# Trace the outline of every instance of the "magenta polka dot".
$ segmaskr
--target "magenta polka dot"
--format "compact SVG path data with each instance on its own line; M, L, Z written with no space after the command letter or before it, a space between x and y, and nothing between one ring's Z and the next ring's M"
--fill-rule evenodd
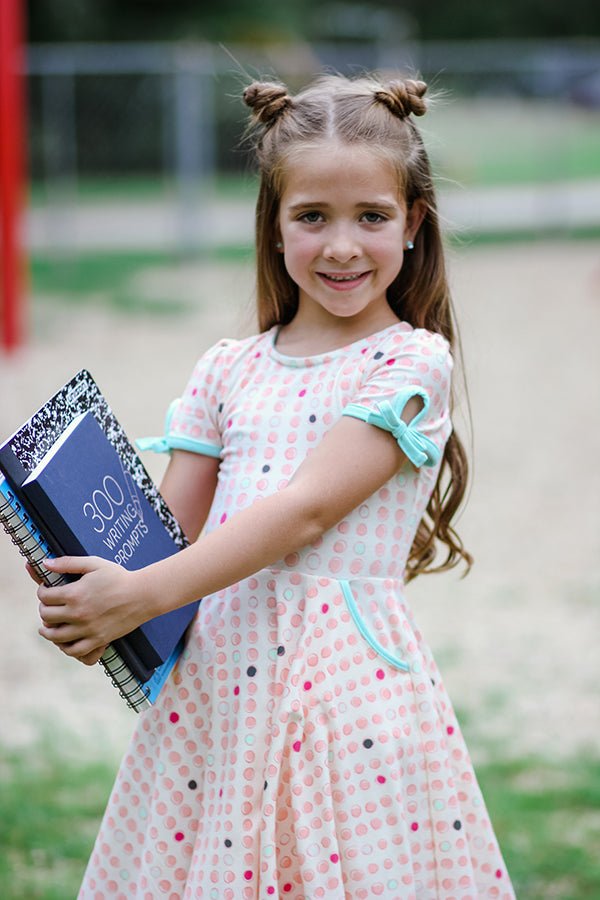
M175 712L173 712L169 715L169 719L171 723L177 723L179 720L179 714Z

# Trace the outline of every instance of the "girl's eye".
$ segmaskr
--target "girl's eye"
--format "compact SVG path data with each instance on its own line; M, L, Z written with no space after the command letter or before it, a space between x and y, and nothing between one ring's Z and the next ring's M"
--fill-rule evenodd
M385 217L381 213L375 212L365 212L362 217L364 221L368 224L377 224L381 222L385 221Z
M314 224L320 222L322 219L321 213L317 211L308 211L300 216L300 220L305 222L309 224Z

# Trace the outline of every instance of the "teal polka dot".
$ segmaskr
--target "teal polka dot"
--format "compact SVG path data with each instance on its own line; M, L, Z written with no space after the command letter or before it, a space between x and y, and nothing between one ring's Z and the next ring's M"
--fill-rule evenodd
M448 852L450 850L450 846L449 842L444 842L440 845L440 849L444 852Z
M251 482L250 478L246 477L241 480L241 487L243 488L247 488L250 486Z
M364 554L365 550L365 546L363 542L359 542L354 545L354 551L358 554Z
M433 805L436 810L443 810L445 806L444 802L440 800L436 800Z
M122 880L127 881L129 878L129 873L127 870L123 870L120 872L120 876Z
M414 662L412 668L415 673L420 673L421 671L421 667L419 663L418 662Z
M240 659L240 652L235 650L232 656L234 662L238 662Z
M398 887L398 883L396 879L390 879L387 884L388 889L393 890L397 888Z
M293 598L293 593L292 589L286 589L284 592L284 598L288 600L294 599Z
M160 775L164 774L165 770L165 765L161 762L160 761L157 765L157 773Z
M247 734L245 738L245 742L249 745L253 744L255 739L254 735L251 734Z
M212 754L208 754L207 757L207 764L209 765L213 765L214 763L214 757Z

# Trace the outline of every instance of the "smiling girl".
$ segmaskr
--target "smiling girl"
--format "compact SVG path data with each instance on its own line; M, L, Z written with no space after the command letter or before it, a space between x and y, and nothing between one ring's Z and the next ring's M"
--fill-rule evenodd
M450 523L465 491L467 461L450 419L454 332L430 167L412 116L425 113L423 82L322 79L293 98L282 85L256 83L245 90L244 99L254 112L261 180L257 209L258 334L242 341L224 340L201 357L160 441L172 454L161 490L193 544L175 556L133 573L99 560L67 558L47 563L50 568L83 576L67 586L39 589L42 634L75 657L92 664L108 643L150 618L204 595L181 659L154 706L142 715L118 775L82 888L83 900L117 897L224 900L364 900L378 895L389 900L512 900L514 895L446 690L406 600L403 585L418 574L471 561Z

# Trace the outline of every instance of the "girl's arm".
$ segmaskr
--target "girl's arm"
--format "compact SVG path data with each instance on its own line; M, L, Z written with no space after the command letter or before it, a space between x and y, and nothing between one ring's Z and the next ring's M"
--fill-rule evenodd
M43 625L39 633L56 644L67 644L65 652L91 663L95 652L149 619L237 582L313 541L341 520L388 481L407 460L390 433L355 419L343 416L331 429L320 444L307 457L284 489L236 513L227 521L180 553L135 572L129 572L112 563L93 558L63 558L50 563L53 570L85 575L77 582L53 588L40 587L38 594ZM415 397L406 406L402 416L408 422L420 408L420 401ZM173 479L171 502L187 505L185 499L177 500L184 481L175 486Z
M215 458L181 450L174 450L160 487L161 493L190 543L196 541L208 516L216 488L220 460Z

